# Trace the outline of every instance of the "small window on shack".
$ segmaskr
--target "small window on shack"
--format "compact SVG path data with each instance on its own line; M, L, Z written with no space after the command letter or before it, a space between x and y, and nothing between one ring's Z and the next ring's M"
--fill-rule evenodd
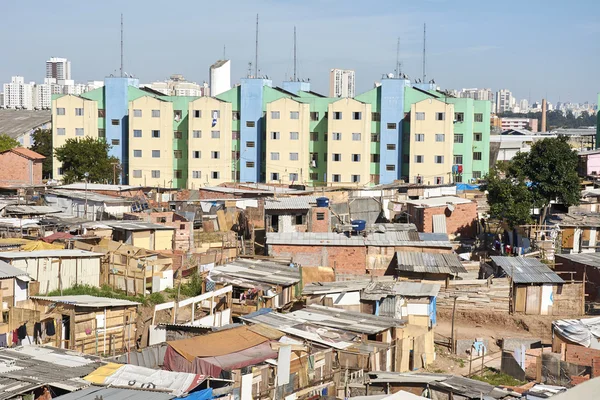
M305 224L305 215L303 214L299 214L295 215L295 224L297 225L301 225Z
M325 213L321 212L317 212L317 220L325 220Z
M166 223L167 221L166 222L166 217L159 217L157 220L158 223Z
M180 224L180 228L178 229L182 230L185 230L185 224Z

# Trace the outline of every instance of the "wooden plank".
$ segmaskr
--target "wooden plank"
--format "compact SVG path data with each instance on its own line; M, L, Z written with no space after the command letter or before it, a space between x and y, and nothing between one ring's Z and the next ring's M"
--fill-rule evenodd
M540 315L541 299L541 286L528 286L527 291L526 306L525 313L531 315Z
M525 312L526 301L527 295L527 288L524 286L516 286L516 293L515 308L515 312Z

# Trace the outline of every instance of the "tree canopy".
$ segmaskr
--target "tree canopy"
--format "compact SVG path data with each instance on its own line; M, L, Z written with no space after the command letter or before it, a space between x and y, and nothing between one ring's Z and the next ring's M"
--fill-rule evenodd
M20 145L20 143L16 140L5 134L0 134L0 152L3 152L10 149L21 146Z
M85 173L89 174L87 182L100 183L112 182L114 170L113 163L118 163L118 159L114 157L109 157L108 153L111 147L104 139L96 139L89 137L81 139L67 139L66 144L54 150L58 161L62 163L63 173L62 181L66 184L85 181ZM117 180L119 175L117 170Z
M43 178L47 179L52 177L52 131L49 129L37 129L32 135L33 143L31 149L36 152L45 156L42 166L42 172Z
M490 208L490 216L495 219L505 221L510 228L531 222L531 210L533 202L533 196L523 179L515 178L501 178L498 170L491 170L488 176L487 190L488 192L488 201Z

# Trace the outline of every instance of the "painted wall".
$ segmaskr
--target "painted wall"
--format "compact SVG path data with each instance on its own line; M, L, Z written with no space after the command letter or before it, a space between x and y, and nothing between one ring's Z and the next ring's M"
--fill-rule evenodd
M174 175L173 182L173 187L180 188L184 188L188 187L188 148L188 144L189 136L188 132L189 124L189 103L197 99L199 97L181 96L165 96L160 99L170 101L173 105L173 129L174 133L173 140L173 151L180 151L182 156L179 158L173 158L173 170L181 171L180 179Z
M293 81L284 81L283 84L282 88L287 91L294 94L298 94L298 92L302 91L306 92L310 92L311 88L310 84L309 82Z
M380 143L379 183L384 184L391 183L395 180L400 178L401 174L402 150L402 142L404 111L404 96L405 88L411 84L408 80L400 79L382 79L381 84ZM386 166L395 165L394 171L390 171Z

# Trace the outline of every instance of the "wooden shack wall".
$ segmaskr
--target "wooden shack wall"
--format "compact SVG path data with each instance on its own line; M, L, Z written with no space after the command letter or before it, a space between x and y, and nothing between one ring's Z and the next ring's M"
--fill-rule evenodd
M136 317L137 315L136 306L130 307L115 307L108 309L98 309L88 310L84 308L78 308L74 313L74 330L70 333L74 341L72 348L87 354L109 354L121 352L128 348L135 348L136 324ZM98 316L105 319L105 328L99 328Z

